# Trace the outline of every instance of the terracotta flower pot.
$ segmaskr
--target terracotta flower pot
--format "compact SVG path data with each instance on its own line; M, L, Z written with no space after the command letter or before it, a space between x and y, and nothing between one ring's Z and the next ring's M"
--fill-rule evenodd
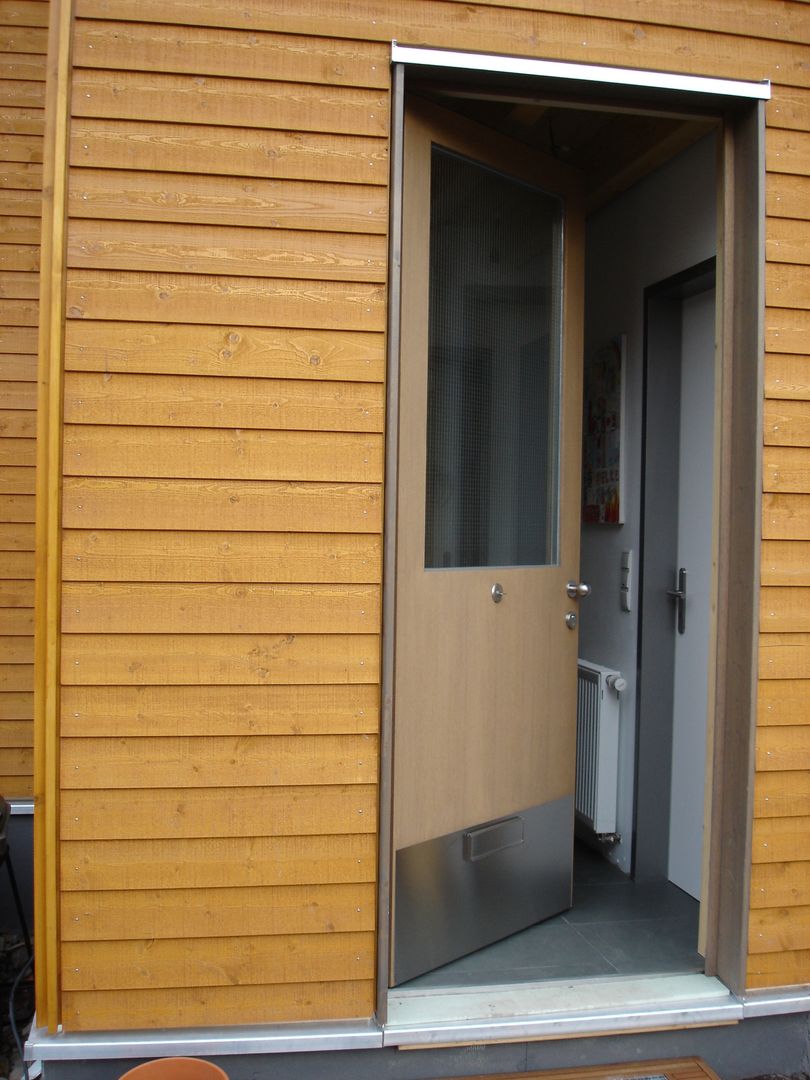
M139 1065L122 1075L119 1080L228 1080L227 1074L215 1064L203 1060L182 1057L159 1059Z

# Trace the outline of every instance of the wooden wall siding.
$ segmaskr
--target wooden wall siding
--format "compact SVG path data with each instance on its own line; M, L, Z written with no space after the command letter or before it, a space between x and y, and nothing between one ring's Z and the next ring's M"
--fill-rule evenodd
M810 823L807 738L810 668L807 555L810 545L810 327L805 248L810 214L810 6L788 0L597 0L245 0L76 0L67 281L61 839L63 1020L67 1029L237 1022L367 1015L373 1007L373 904L381 505L381 429L387 195L388 51L390 41L774 81L774 100L767 106L768 316L766 467L762 669L749 980L752 987L810 981L807 926Z
M72 1029L189 1025L367 1016L373 1011L379 686L389 76L386 46L309 35L172 26L172 3L152 22L137 20L134 5L75 22L67 247L67 313L64 397L61 788L61 913L63 1021Z
M34 502L39 245L40 239L42 157L44 125L44 89L48 10L47 0L5 0L0 6L0 793L6 797L32 797Z

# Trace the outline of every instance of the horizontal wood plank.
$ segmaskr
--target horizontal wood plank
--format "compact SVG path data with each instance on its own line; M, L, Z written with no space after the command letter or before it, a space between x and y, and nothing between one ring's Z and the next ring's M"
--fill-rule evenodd
M189 273L312 279L320 281L384 282L386 278L386 244L384 236L366 233L317 232L282 228L262 228L257 221L252 228L208 224L203 231L197 224L138 221L125 223L79 219L73 222L68 234L67 261L70 267L135 271L174 272L179 266ZM791 282L791 292L774 296L774 302L788 306L802 306L792 302L794 292L804 295L802 282Z
M0 520L0 551L8 552L13 551L33 553L34 549L34 530L33 525L28 523L8 522ZM18 577L29 576L22 574L16 574L12 576Z
M26 693L33 691L33 665L17 664L8 664L0 662L0 697L9 692L13 693L21 691Z
M124 583L64 582L62 592L62 633L210 633L255 634L276 633L291 634L370 633L378 628L380 616L380 589L378 585L355 584L178 583L152 582Z
M22 634L12 636L0 635L0 656L6 664L33 664L34 658L34 652L33 637Z
M790 862L756 863L752 866L751 893L751 905L753 909L800 906L810 904L810 865L805 861Z
M273 326L283 324L321 329L380 331L385 327L385 289L373 284L173 274L157 275L121 271L107 272L75 269L67 273L66 306L68 319L115 319L124 310L130 319L150 322L159 321L208 324L232 319L240 324ZM27 315L21 310L18 317L33 318L36 326L36 312ZM0 316L4 304L21 303L0 301Z
M117 991L85 991L62 993L62 1021L70 1031L163 1027L168 1014L178 1026L207 1027L215 1015L218 1024L241 1024L344 1019L350 1017L368 1018L374 1011L374 981L345 981L275 985L202 987Z
M17 28L21 27L48 27L48 4L42 0L2 0L2 6L0 6L0 25Z
M794 176L776 173L769 173L766 178L766 209L769 217L782 217L802 220L810 218L810 176Z
M184 28L181 36L165 25L111 22L79 19L76 24L73 46L74 62L78 67L123 70L185 73L197 76L231 76L236 71L243 78L263 81L271 77L275 80L299 83L387 88L389 56L385 46L373 43L286 34L189 26ZM785 108L794 99L785 97Z
M803 817L810 814L810 772L798 771L758 772L755 779L754 792L754 817L765 818Z
M363 534L267 533L207 533L131 530L67 530L63 533L62 580L100 581L229 582L359 582L379 583L381 579L381 544L378 536ZM0 551L3 547L3 526L0 526Z
M782 771L810 769L810 725L787 725L783 726L767 725L758 730L756 745L756 769L760 771Z
M259 226L265 229L294 229L331 232L385 234L387 227L387 194L384 187L359 183L350 184L319 181L280 180L257 177L249 179L227 178L214 175L184 175L177 173L114 171L84 168L70 170L68 207L75 226L81 218L124 221L178 222L198 225Z
M132 635L67 634L62 637L62 680L67 685L171 685L217 684L244 685L362 683L376 683L379 673L379 642L375 634L154 634Z
M113 70L74 69L72 84L72 112L75 117L187 124L191 116L211 125L268 130L288 130L385 137L388 132L388 99L380 90L345 86L263 81L238 77L236 68L231 68L228 77Z
M0 720L6 721L17 720L25 721L33 716L33 676L30 687L21 691L12 691L6 690L0 694Z
M64 474L77 476L164 477L235 480L324 481L359 483L381 483L383 476L383 439L378 434L322 431L269 431L224 427L125 427L86 425L69 425L64 428ZM34 491L30 479L26 488L23 477L8 478L5 489L0 466L0 490Z
M14 190L41 191L42 185L42 165L38 163L26 162L15 162L5 161L0 163L0 190L9 189Z
M0 465L0 494L34 495L36 489L35 478L35 470L33 466L6 465Z
M23 608L33 607L34 597L34 588L32 580L20 580L0 579L0 607Z
M0 775L4 778L17 777L27 779L33 775L33 751L30 747L0 747ZM4 797L12 797L7 793L7 789L0 787Z
M34 467L36 463L36 440L32 439L11 438L0 438L0 466ZM2 383L0 383L0 400L2 397Z
M314 982L372 978L374 971L375 936L368 932L350 932L330 935L308 934L257 937L246 939L240 937L160 941L64 942L62 949L62 984L65 990L143 988L262 984L271 971L276 982L295 982L305 977Z
M10 495L0 494L0 521L11 523L32 523L35 519L35 501L33 495Z
M305 9L289 0L264 0L246 13L221 9L213 0L174 0L171 19L175 24L275 31L359 40L389 42L394 39L445 48L557 59L705 75L708 64L713 76L757 80L778 74L781 85L810 86L804 46L761 38L751 49L740 49L740 38L715 24L712 33L686 26L655 25L648 15L649 5L643 6L641 26L628 18L605 19L600 6L594 14L585 14L579 2L572 11L506 9L482 3L447 4L438 0L373 0L349 7L341 0L319 0L318 4ZM159 23L166 12L158 0L146 0L136 10L128 0L81 0L77 12L83 17ZM737 8L738 19L745 13Z
M0 634L12 637L32 637L34 633L34 610L32 606L28 608L0 608Z
M20 24L12 26L7 23L0 21L0 52L7 53L41 54L45 55L47 51L47 29L39 23L35 26L25 25Z
M810 633L810 591L800 586L765 586L760 591L760 627L763 632L798 633Z
M30 551L1 551L0 556L0 579L34 579L34 554ZM0 533L3 528L8 526L0 526Z
M63 525L69 528L128 528L135 524L145 529L295 532L379 532L381 492L379 485L261 481L152 480L67 477L64 482ZM0 496L0 520L33 520L33 500L26 507L20 503L29 496ZM14 509L3 501L18 500L17 514L28 513L29 517L13 517Z
M245 736L137 737L60 739L61 790L73 789L212 788L267 787L340 784L374 784L377 774L377 739L372 734Z
M246 686L80 686L62 687L60 735L67 738L112 736L123 737L316 735L327 734L377 732L379 720L379 688L373 684L340 684L336 685Z
M806 176L810 174L810 132L767 128L765 144L766 156L766 168L771 172Z
M766 302L775 307L808 308L807 272L804 268L810 261L807 245L810 240L810 222L783 218L771 218L766 223L766 254L769 262L766 268Z
M19 299L36 299L39 295L39 279L38 274L32 271L0 271L0 298Z
M762 530L764 539L789 540L810 540L810 498L805 494L766 493L763 497L762 520Z
M765 394L767 398L805 400L810 400L810 355L768 354L765 359Z
M123 373L68 373L65 378L64 418L67 424L162 426L173 428L218 428L285 429L300 435L304 432L381 432L384 420L384 394L379 384L262 378L219 377L200 375L150 375ZM109 432L113 441L127 437L125 432ZM267 452L280 454L281 446L275 446ZM199 435L201 454L205 436ZM339 454L339 436L333 452ZM307 456L307 450L302 446L300 456Z
M33 746L33 719L6 719L0 715L0 747L6 748L15 747L29 749Z
M807 847L806 838L810 829L810 816L806 815L780 818L755 818L753 823L752 860L754 864L770 864L776 862L801 862L806 864L807 856Z
M36 355L10 354L0 354L0 382L10 381L15 382L36 382L37 374L37 359ZM0 389L0 401L2 401L2 389Z
M327 331L224 325L216 326L155 323L99 322L83 319L66 323L65 363L67 370L178 375L277 378L369 382L382 381L384 373L384 336L378 332Z
M769 399L765 401L763 422L765 443L769 446L810 448L810 419L807 406L802 400L779 400ZM799 471L803 457L810 460L810 449L805 449L802 454L781 455L785 462L793 466L793 471ZM767 485L779 479L766 472L765 481ZM771 454L775 461L780 460L780 456ZM800 486L793 490L803 490ZM766 490L772 490L766 486Z
M780 726L791 724L806 724L810 715L810 680L787 679L785 680L760 680L758 687L757 723L760 727L773 725Z
M765 332L766 348L768 352L778 353L801 354L806 350L810 325L810 312L796 309L767 307L765 315Z
M781 951L774 953L749 955L747 969L746 986L751 989L770 987L791 986L810 983L810 949L800 951Z
M75 119L71 125L70 165L79 167L207 174L224 176L326 181L364 184L386 184L388 179L387 141L378 137L197 125L88 119Z
M6 188L2 192L0 199L3 209L9 214L16 216L28 216L40 220L42 203L41 192L29 190L14 190ZM8 110L3 110L0 106L0 127L4 122L3 117L7 116ZM11 121L7 118L6 123Z
M270 837L375 833L377 786L348 785L344 787L331 785L327 787L308 786L297 788L194 789L171 791L145 789L143 796L133 800L131 791L65 791L61 798L62 835L64 840L157 840L163 838Z
M376 898L373 884L309 884L304 886L172 889L66 893L61 900L61 936L63 941L105 941L149 938L154 940L258 936L316 934L338 934L350 932L374 931Z
M61 845L60 884L64 891L102 890L102 897L107 890L170 889L199 889L220 887L225 880L231 890L254 887L375 882L376 838L372 833L319 836L256 836L246 837L67 841Z
M810 948L810 906L755 910L750 913L748 946L750 954L797 951Z
M37 272L39 270L40 250L38 244L27 244L0 243L0 269L7 271ZM30 311L36 311L35 306L28 305L28 318L25 322L14 321L13 323L6 320L6 326L26 326L37 327L36 319L31 323L30 318Z

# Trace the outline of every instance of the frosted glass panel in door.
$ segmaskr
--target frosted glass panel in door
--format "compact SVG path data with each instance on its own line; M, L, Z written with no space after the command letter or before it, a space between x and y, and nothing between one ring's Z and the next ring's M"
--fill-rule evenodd
M558 561L559 445L562 208L558 198L456 154L434 147L431 160L430 251L425 561L427 568L550 565Z

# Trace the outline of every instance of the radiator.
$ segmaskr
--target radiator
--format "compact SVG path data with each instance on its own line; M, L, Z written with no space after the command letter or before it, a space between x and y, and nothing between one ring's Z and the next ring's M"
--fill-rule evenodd
M619 672L579 659L578 665L576 782L575 805L578 820L598 835L613 835L617 829L617 802L620 705L619 693L626 685Z

